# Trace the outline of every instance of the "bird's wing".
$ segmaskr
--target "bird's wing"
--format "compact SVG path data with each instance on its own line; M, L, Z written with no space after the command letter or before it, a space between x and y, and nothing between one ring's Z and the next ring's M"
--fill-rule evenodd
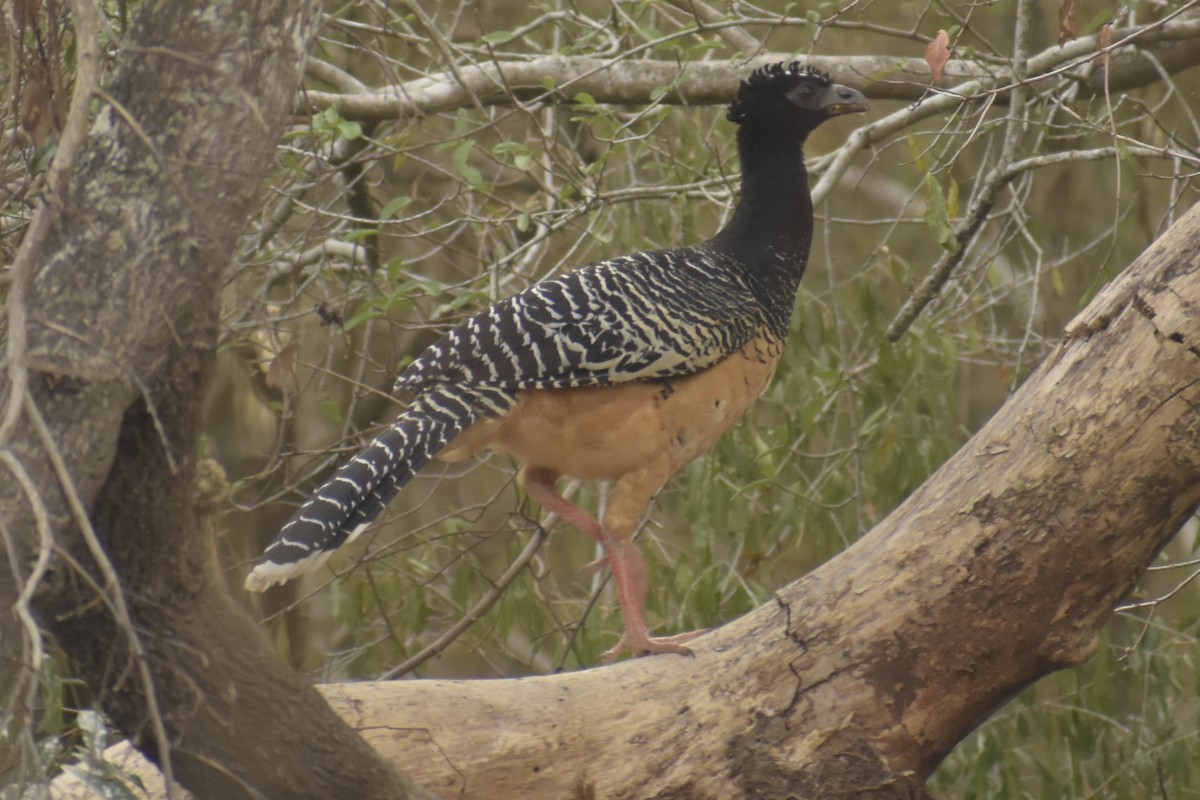
M509 389L562 388L658 379L695 372L716 363L748 342L762 323L761 309L739 271L717 261L725 255L697 247L639 253L585 266L563 276L541 282L455 327L430 347L398 377L396 391L419 390L434 383L450 382Z

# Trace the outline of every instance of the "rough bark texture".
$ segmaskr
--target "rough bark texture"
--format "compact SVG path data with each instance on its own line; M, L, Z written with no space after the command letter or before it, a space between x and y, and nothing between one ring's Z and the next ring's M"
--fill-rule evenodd
M696 658L655 657L577 673L524 679L468 682L426 681L322 686L335 708L389 759L445 798L871 798L922 798L924 779L965 734L1022 688L1051 671L1079 664L1091 655L1112 608L1200 500L1200 204L1149 249L1072 324L1065 340L985 428L868 536L812 574L779 591L775 601L695 642Z
M320 4L313 2L211 0L146 4L122 47L117 68L64 196L52 198L58 214L32 273L26 281L29 386L22 418L6 446L40 490L55 543L54 558L35 595L32 609L118 726L200 798L410 797L405 782L336 716L310 685L278 660L252 621L233 605L218 577L192 510L199 415L216 339L215 303L222 274L253 205L294 97ZM38 528L28 498L9 474L0 479L0 521L13 548L0 574L27 580L39 548ZM121 586L109 586L72 511L71 493L85 510ZM133 633L113 599L122 591ZM0 408L14 392L7 380L0 387ZM38 435L37 416L43 417L52 445Z

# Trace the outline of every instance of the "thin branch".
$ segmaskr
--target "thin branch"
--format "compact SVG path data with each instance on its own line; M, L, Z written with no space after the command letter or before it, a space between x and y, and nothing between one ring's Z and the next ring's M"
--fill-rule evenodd
M525 568L548 537L545 526L538 525L531 539L522 552L502 575L488 590L459 620L432 643L410 658L381 675L380 680L390 680L407 674L429 659L439 654L471 626L485 615L490 608L497 602L507 588Z
M24 710L34 708L39 685L37 678L41 676L45 655L40 628L31 611L33 596L48 568L53 550L53 541L48 512L37 488L22 462L6 447L0 449L0 459L16 479L29 502L35 520L39 541L38 555L28 576L20 575L20 560L15 556L19 551L7 525L0 523L0 535L3 539L15 583L21 587L17 601L13 606L13 611L21 623L26 639L23 644L22 661L35 679L29 682ZM9 717L17 707L11 700L5 703L3 717L6 728ZM14 683L12 698L16 697L21 689L21 680ZM44 771L40 759L32 759L38 769ZM22 726L22 735L31 736L28 726Z
M719 26L715 28L716 35L732 48L747 58L761 51L763 44L758 39L744 31L741 27L731 27ZM708 27L724 21L722 13L700 0L669 0L671 4L693 16L702 32Z
M1017 176L1028 171L1055 164L1101 160L1118 157L1120 153L1116 147L1107 147L1081 151L1070 151L1032 157L995 169L988 174L976 195L975 201L954 228L955 250L944 253L915 291L910 295L889 325L886 334L887 340L897 342L925 308L939 292L964 257L971 243L990 212L1001 189ZM1147 157L1178 158L1180 154L1151 148L1131 146L1124 149L1130 154Z
M859 152L922 120L949 110L967 100L980 99L989 94L1005 93L1011 90L1013 82L1011 73L990 71L987 78L968 81L857 129L835 153L825 172L812 191L814 204L820 204ZM1026 82L1041 80L1064 71L1098 55L1098 38L1093 36L1080 38L1061 47L1052 47L1028 59ZM1136 43L1142 37L1153 37L1157 42L1168 36L1183 39L1200 36L1200 19L1190 18L1163 25L1158 24L1124 29L1113 33L1114 44L1102 51L1107 52ZM1196 48L1196 57L1200 62L1200 48Z

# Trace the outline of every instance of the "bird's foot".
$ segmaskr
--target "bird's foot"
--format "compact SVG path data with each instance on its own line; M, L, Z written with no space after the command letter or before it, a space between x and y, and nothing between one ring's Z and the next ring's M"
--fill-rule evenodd
M636 656L653 655L665 653L693 656L693 651L684 644L708 632L707 628L663 637L651 637L645 634L635 635L627 630L620 642L602 655L602 662L606 664L614 662L620 655L627 652Z

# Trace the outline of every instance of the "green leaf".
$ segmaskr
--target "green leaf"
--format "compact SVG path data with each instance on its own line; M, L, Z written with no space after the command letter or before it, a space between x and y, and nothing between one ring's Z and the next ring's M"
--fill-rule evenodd
M663 33L652 25L645 25L641 27L640 32L645 41L650 42L663 38Z
M957 241L951 224L947 199L942 187L932 173L927 173L925 177L925 189L926 209L924 217L926 223L935 238L947 251L954 252L957 248Z
M349 331L366 322L383 317L384 313L377 307L371 304L365 304L349 317L345 319L343 326L343 331Z
M462 137L471 126L471 122L469 112L466 108L459 108L456 113L454 127L454 135L457 137Z
M457 147L453 156L453 162L459 173L467 183L474 187L483 184L483 177L479 170L468 163L469 156L474 144L474 140L466 139Z
M1055 268L1050 271L1052 285L1057 296L1061 297L1065 297L1067 292L1065 284L1060 269Z
M346 139L354 139L362 136L362 129L359 123L342 118L336 106L331 106L312 116L312 127L315 132L326 139L332 139L340 136Z
M906 139L914 165L920 171L925 172L929 172L929 164L924 154L924 148L922 148L914 135L910 133L907 135Z
M496 45L505 43L515 38L511 31L503 30L498 30L487 33L482 37L483 41L489 44Z
M485 292L481 291L464 291L448 302L440 305L436 308L433 314L434 318L439 318L449 314L465 306L476 305L483 306L487 305L489 298Z
M378 235L378 230L374 228L355 228L345 232L340 238L347 243L355 244L369 237Z
M527 146L518 142L513 142L502 142L496 145L493 149L493 153L498 154L518 153L522 154L526 154L530 152Z
M383 207L379 213L379 220L386 220L390 219L399 211L405 207L411 202L412 198L408 196L397 196L391 200Z
M512 162L515 167L522 171L527 171L532 164L532 153L527 146L517 142L503 142L494 146L492 153L498 155L508 155L512 156Z

